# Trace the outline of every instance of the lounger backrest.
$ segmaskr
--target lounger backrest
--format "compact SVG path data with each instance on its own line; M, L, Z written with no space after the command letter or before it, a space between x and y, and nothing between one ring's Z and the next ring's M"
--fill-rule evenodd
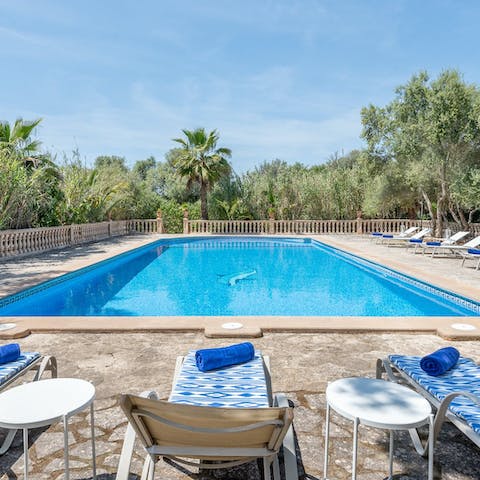
M431 232L431 229L429 228L425 228L411 237L413 239L419 239L427 235Z
M467 242L462 246L469 248L474 248L480 245L480 236L478 236L468 242Z
M418 227L411 227L405 230L405 231L400 233L400 234L398 235L402 237L407 236L418 230Z
M232 451L239 448L262 448L277 452L293 419L293 412L291 408L225 408L203 407L182 404L178 404L131 395L120 395L120 405L145 447L148 448L154 445L174 447L212 449L212 454L217 449L231 447ZM193 454L188 456L196 458Z
M446 243L452 244L457 242L469 234L469 231L460 231L458 232L450 237L451 238L446 239L445 242Z

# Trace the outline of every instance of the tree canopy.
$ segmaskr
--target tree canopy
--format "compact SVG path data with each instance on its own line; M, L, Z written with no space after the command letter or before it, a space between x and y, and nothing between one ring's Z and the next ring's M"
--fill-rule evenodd
M0 228L20 228L134 218L154 218L160 208L168 232L181 232L183 211L187 209L191 218L240 219L264 219L272 216L278 219L353 219L361 212L365 218L431 218L439 236L445 221L454 221L463 229L468 229L470 223L480 221L480 91L477 85L466 83L458 72L449 69L432 80L425 71L418 73L394 92L392 101L383 106L368 105L361 112L365 148L342 155L334 154L325 162L303 159L312 166L301 163L290 164L280 159L259 163L257 168L237 175L229 164L231 149L218 146L219 134L217 130L207 131L203 128L182 131L184 137L174 139L176 147L169 150L161 161L152 156L137 160L132 166L123 156L99 154L92 165L87 165L77 150L59 161L47 151L41 151L41 143L34 135L41 120L27 121L18 118L14 123L0 122Z

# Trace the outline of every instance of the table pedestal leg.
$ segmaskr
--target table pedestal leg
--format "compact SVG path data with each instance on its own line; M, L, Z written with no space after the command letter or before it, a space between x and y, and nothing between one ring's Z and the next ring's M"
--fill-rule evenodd
M70 476L69 473L69 461L68 440L68 416L64 416L63 420L64 434L64 458L65 476L65 480L69 480Z
M324 480L327 480L328 460L328 453L329 435L330 413L330 407L328 403L327 402L326 413L326 418L325 435L324 456Z
M24 428L26 429L23 429L23 434L24 454L24 480L28 480L28 429Z
M90 406L91 426L91 430L92 450L93 472L93 480L97 479L96 478L96 462L95 441L95 437L94 416L94 410L93 401Z
M389 480L393 479L393 460L394 440L394 431L390 429L390 437L389 456Z
M352 467L352 480L356 480L356 467L357 463L358 437L358 431L359 419L355 417L354 422L353 442L353 446Z

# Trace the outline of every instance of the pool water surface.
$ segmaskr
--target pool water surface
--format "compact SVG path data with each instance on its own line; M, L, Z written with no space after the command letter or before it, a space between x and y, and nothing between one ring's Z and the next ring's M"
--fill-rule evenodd
M212 237L207 239L190 239L162 240L128 253L16 295L0 300L0 316L264 316L268 315L297 316L477 316L480 308L473 300L463 298L323 244L308 239L246 238Z

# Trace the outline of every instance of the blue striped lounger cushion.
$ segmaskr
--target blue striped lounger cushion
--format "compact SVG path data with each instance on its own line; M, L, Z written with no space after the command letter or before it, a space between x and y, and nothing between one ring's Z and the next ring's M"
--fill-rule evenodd
M179 376L169 398L169 402L201 406L213 407L252 408L269 407L269 397L261 353L257 351L254 357L250 362L205 372L200 371L196 366L195 357L195 352L191 352L186 356Z
M467 358L461 357L455 367L449 370L442 375L435 377L429 375L421 369L420 364L421 357L417 356L389 355L389 359L393 365L404 372L433 396L438 400L441 401L449 394L454 392L465 391L480 397L480 367L472 360ZM449 410L467 422L475 433L480 434L480 404L476 404L467 398L461 396L455 398L449 406Z
M20 355L17 360L7 363L0 365L0 388L9 380L32 363L33 362L40 357L40 353L36 352L25 352Z

